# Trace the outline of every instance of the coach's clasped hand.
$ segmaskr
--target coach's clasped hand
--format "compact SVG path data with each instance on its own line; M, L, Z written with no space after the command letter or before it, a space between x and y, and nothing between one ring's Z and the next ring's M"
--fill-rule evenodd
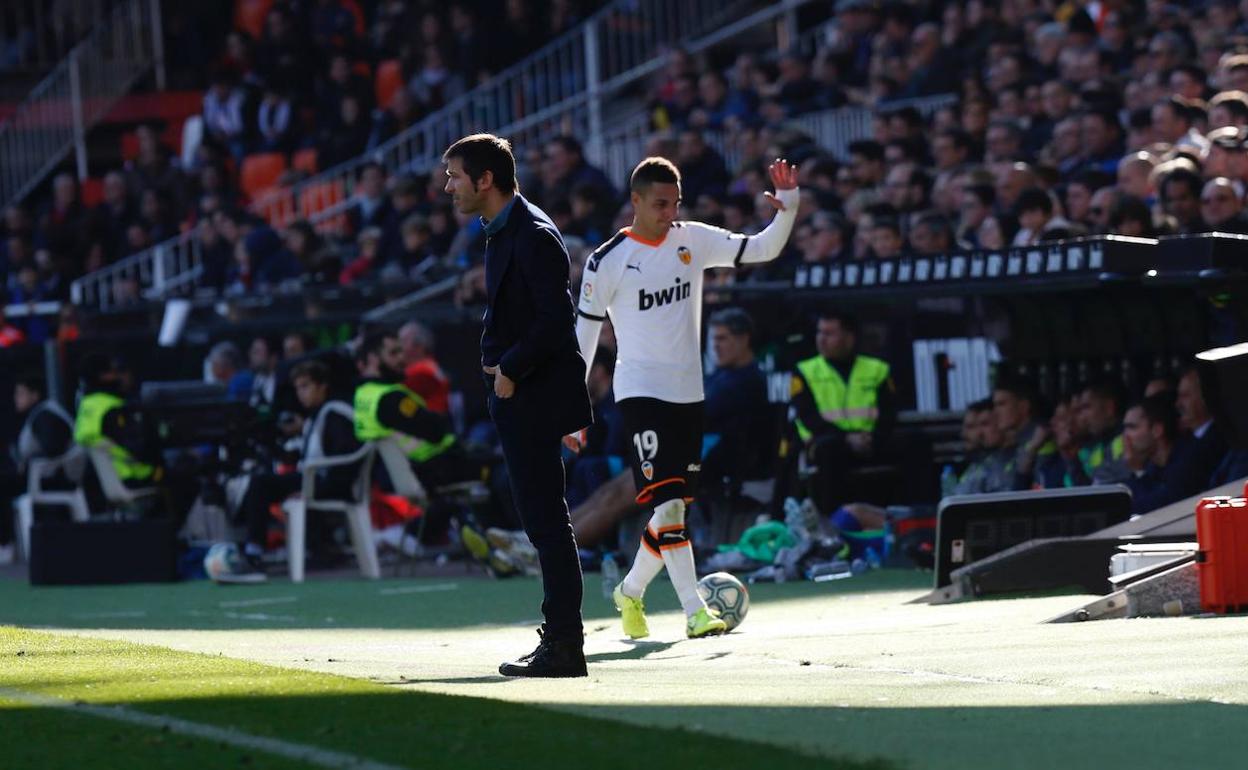
M502 373L498 365L493 366L483 366L483 372L494 376L494 392L497 397L501 399L507 399L513 396L515 391L515 382Z

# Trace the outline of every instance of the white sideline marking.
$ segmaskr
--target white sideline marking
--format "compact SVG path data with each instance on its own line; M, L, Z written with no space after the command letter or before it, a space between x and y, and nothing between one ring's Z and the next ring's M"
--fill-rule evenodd
M458 589L458 585L453 583L443 583L426 586L415 586L392 588L380 589L379 594L385 596L434 592L450 591Z
M266 621L283 621L292 622L296 620L295 616L283 615L272 615L264 613L247 613L225 612L224 616L229 619L234 619L263 622Z
M170 732L229 744L236 747L259 751L328 768L348 768L352 770L401 770L396 766L377 762L353 755L277 739L253 735L230 728L218 727L167 716L149 714L118 706L97 705L71 701L7 688L0 688L0 696L34 706L59 709Z
M95 612L91 613L76 613L71 616L77 619L94 619L117 618L136 618L147 617L147 611L135 610L133 611Z
M235 601L219 602L219 607L224 608L236 608L258 606L277 604L290 603L298 601L297 597L278 597Z

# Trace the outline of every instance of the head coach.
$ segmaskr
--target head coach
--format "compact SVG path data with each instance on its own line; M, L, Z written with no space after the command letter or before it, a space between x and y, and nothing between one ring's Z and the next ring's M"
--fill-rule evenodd
M489 134L476 134L459 139L444 152L447 180L445 188L460 213L481 215L487 238L485 257L487 299L482 340L482 366L490 382L489 412L497 427L515 503L528 536L539 553L544 589L542 640L533 653L499 668L505 676L569 677L586 675L581 610L583 587L580 566L566 502L561 438L592 423L591 408L585 384L585 368L575 333L575 310L569 287L569 260L562 236L547 214L518 194L515 161L508 141Z

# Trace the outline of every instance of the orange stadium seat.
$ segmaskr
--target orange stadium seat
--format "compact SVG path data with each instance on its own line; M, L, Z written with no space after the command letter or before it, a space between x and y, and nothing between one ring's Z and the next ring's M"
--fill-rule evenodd
M315 174L318 170L318 161L317 150L314 148L305 148L294 153L291 164L292 168L310 174Z
M285 156L280 153L262 153L246 157L242 164L240 185L243 191L252 199L258 198L260 192L276 185L281 175L286 169L287 165Z
M356 0L340 0L340 4L352 14L354 21L355 33L357 37L364 37L366 30L366 24L364 14L359 4Z
M139 141L137 135L134 131L128 131L121 136L120 147L122 158L127 161L131 161L138 157L139 149Z
M264 201L260 208L259 212L264 219L275 227L283 226L296 218L298 212L294 209L294 200L293 195L289 189L272 188L259 191L257 199Z
M250 34L253 39L259 39L262 35L267 15L273 4L274 0L235 0L234 26Z
M380 62L377 68L375 86L375 93L378 106L385 108L389 106L397 90L403 86L400 62L393 59Z
M308 218L341 202L345 199L342 182L337 180L309 186L300 193L299 208L302 217Z

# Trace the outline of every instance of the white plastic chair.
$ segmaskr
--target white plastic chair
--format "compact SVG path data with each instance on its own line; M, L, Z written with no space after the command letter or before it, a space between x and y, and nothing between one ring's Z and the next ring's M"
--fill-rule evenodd
M36 505L63 506L70 509L72 521L83 522L89 519L90 514L85 494L80 482L86 458L83 448L74 444L67 452L55 458L36 458L29 461L27 473L27 492L16 499L17 523L16 532L19 551L25 561L30 561L30 531L33 524L33 513ZM72 490L44 490L43 483L62 471L66 478L77 486Z
M286 500L282 505L286 516L286 531L289 572L292 583L303 583L304 576L307 510L345 513L347 519L354 549L362 574L369 579L380 579L380 565L372 531L370 510L371 482L374 448L372 444L366 443L349 455L305 459L302 465L302 498ZM324 500L316 497L315 482L317 470L348 465L360 462L360 471L353 486L350 500Z
M115 511L120 511L158 493L158 489L154 487L132 488L126 486L118 474L109 451L111 443L105 440L86 450L89 460L99 482L102 493L108 506Z

